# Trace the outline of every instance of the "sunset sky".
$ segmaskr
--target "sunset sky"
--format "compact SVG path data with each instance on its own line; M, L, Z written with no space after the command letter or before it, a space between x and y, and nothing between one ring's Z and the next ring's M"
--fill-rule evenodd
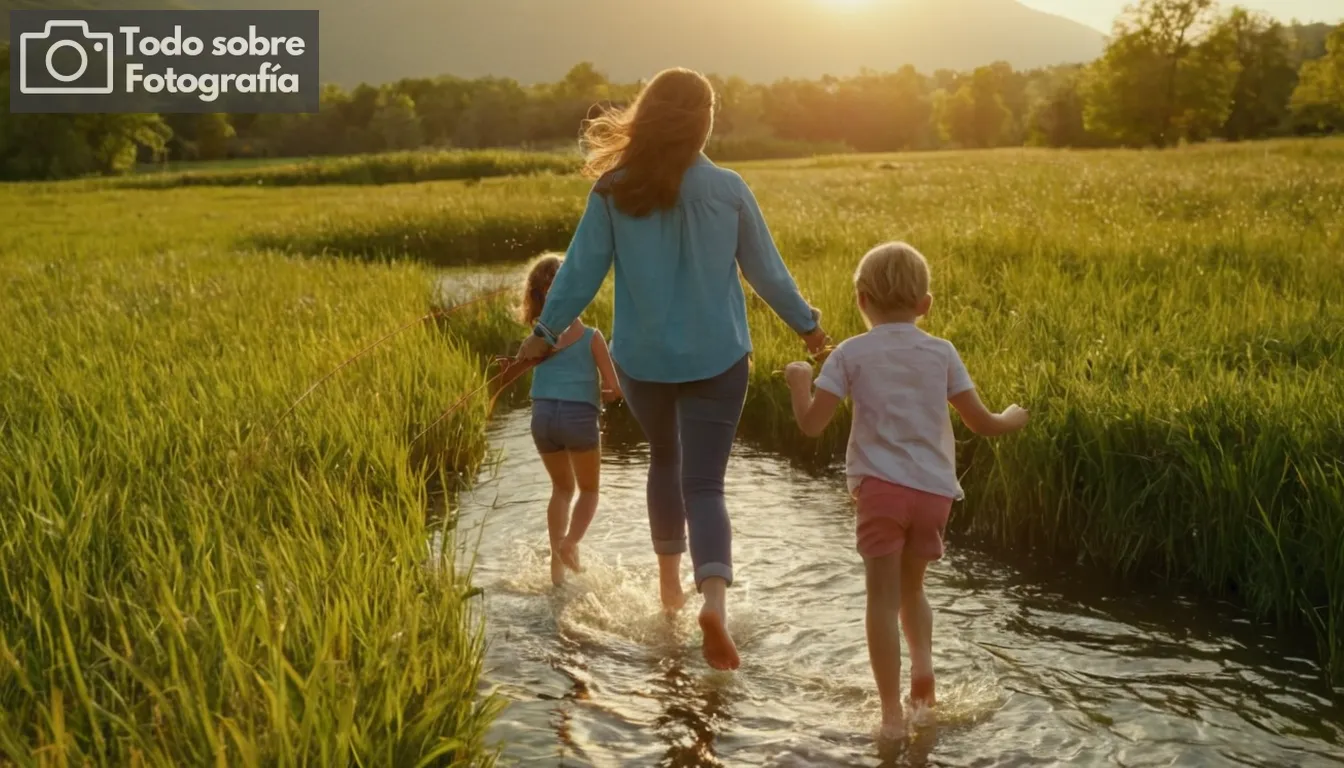
M1078 20L1103 31L1109 31L1113 21L1131 0L1021 0L1025 5ZM1301 20L1338 22L1344 19L1344 0L1245 0L1244 6L1267 12L1285 20L1290 20L1295 17Z

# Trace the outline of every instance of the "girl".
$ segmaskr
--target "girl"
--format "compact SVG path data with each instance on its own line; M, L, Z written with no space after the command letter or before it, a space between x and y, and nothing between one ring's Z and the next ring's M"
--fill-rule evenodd
M580 568L578 546L595 516L599 496L600 452L599 420L603 398L609 401L620 398L620 389L608 347L600 332L575 319L558 336L554 352L534 369L531 395L533 402L531 430L538 451L553 486L547 512L551 555L551 574L554 585L562 585L566 568L577 572ZM529 326L536 322L563 259L557 254L544 254L531 265L524 285L520 313L522 321ZM571 512L576 486L579 497Z
M687 69L670 69L652 79L629 108L604 115L586 125L587 175L597 180L552 291L519 358L537 358L564 344L563 332L590 303L614 265L614 355L625 400L649 443L648 508L653 548L658 557L662 604L674 612L685 602L678 569L689 544L696 584L705 599L699 618L706 660L717 670L737 669L741 659L727 629L726 591L733 578L732 533L724 497L724 478L747 388L751 346L741 274L778 315L818 353L827 343L814 311L803 298L774 243L753 194L738 173L717 166L702 153L712 129L716 97L708 79Z

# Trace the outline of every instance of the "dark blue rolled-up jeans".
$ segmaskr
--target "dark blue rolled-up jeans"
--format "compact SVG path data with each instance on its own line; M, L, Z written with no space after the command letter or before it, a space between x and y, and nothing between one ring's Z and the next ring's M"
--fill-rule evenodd
M681 383L646 382L632 379L617 367L625 401L650 445L650 463L647 485L647 504L654 551L661 555L681 554L687 550L687 530L697 587L710 577L720 577L732 584L732 534L724 496L725 473L746 396L750 360L746 355L730 369L710 379Z

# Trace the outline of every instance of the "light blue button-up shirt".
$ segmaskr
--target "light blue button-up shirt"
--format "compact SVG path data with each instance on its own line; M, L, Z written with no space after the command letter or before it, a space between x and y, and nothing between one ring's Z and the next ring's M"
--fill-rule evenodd
M676 206L641 218L628 217L595 187L548 296L538 325L543 333L567 328L591 302L614 263L615 271L614 320L611 353L617 365L632 379L655 382L686 382L710 378L727 370L751 350L744 291L738 272L795 332L806 335L818 326L778 251L752 192L738 173L718 167L702 154L685 174Z

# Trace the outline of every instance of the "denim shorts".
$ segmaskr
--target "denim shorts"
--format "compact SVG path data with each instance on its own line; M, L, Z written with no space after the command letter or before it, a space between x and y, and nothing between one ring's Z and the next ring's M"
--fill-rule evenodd
M546 454L562 451L583 452L597 449L600 444L599 409L590 403L573 401L548 399L533 400L531 427L533 438L539 453Z

